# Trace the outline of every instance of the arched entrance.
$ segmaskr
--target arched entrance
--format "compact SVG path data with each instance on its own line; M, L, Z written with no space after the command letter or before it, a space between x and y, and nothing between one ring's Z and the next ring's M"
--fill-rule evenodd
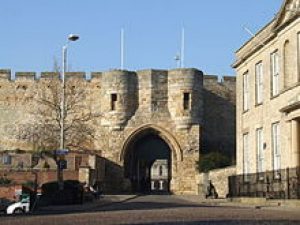
M168 134L152 127L144 127L131 134L125 144L121 154L121 161L123 161L124 165L125 178L129 179L131 183L131 188L133 192L149 193L158 192L170 192L170 182L172 175L172 160L176 160L177 156L175 152L174 147L171 143L175 141L167 138Z

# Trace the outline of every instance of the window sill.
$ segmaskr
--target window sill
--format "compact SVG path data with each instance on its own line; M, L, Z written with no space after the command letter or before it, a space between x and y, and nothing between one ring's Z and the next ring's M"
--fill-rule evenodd
M256 103L255 106L256 107L262 106L263 104L263 102L259 103Z
M244 110L242 114L247 114L245 113L249 112L249 109L245 110Z
M272 96L271 97L270 99L272 100L278 97L279 95L280 97L281 92L277 94Z
M289 86L284 88L280 93L281 94L282 94L299 86L300 86L300 82L297 82Z
M299 86L300 86L300 82L298 82L294 83L294 84L284 88L285 89L283 89L277 94L273 96L271 96L270 100L271 98L271 100L275 98L276 98L282 94L284 94L284 93L293 89Z

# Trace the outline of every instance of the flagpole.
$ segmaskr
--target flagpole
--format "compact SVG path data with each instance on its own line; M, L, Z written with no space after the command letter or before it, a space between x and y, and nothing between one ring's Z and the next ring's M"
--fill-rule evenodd
M181 63L180 67L183 68L184 68L184 59L185 43L185 32L184 27L182 27L181 40L181 50L180 59Z
M120 33L121 37L120 36L121 41L120 39L121 42L120 45L121 43L120 56L121 70L125 69L124 68L124 30L122 27L121 31L121 35Z

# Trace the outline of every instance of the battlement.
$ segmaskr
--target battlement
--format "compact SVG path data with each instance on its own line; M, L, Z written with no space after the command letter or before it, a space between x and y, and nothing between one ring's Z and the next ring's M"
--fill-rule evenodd
M236 82L236 77L234 76L227 76L227 75L220 77L216 75L204 75L203 78L203 83L204 87L207 86L218 85L227 86L227 87L231 86L235 86Z
M17 80L22 79L31 80L35 80L36 78L36 73L34 72L16 72L15 75L15 79Z
M218 78L218 76L216 75L204 75L203 78L204 81L207 82L212 82L219 83Z
M40 76L40 78L51 79L59 78L60 74L61 73L55 72L42 72Z
M137 75L141 75L150 73L155 74L162 74L160 73L167 74L172 73L172 74L176 73L184 75L190 73L194 71L199 71L196 69L190 68L184 68L186 69L182 69L162 70L152 69L133 71L121 70L117 69L101 72L92 72L88 73L84 72L66 72L65 77L67 79L80 79L89 81L94 79L98 79L102 77L104 73L105 74L107 75L112 74L110 75L119 74L131 74L133 73ZM31 80L52 79L56 79L60 78L60 73L58 72L53 72L47 71L39 73L33 72L24 71L16 72L13 74L10 69L0 69L0 79L15 80Z
M196 69L192 68L187 68L181 69L177 68L177 69L166 70L152 69L148 69L135 71L119 70L113 70L101 72L93 72L89 73L83 72L66 72L65 79L73 79L85 81L90 82L102 80L103 75L108 76L114 77L116 75L125 75L134 74L142 79L148 74L151 74L151 76L159 76L163 74L166 76L171 76L170 78L175 75L182 78L187 79L190 74L197 73L202 74L202 72ZM0 79L3 83L4 80L11 81L24 81L28 82L30 81L34 82L39 80L48 79L60 79L60 72L43 72L39 73L33 72L15 72L14 74L8 69L0 69ZM220 77L216 75L203 75L203 84L205 86L217 85L230 86L235 86L236 78L232 76L223 76L220 80ZM199 82L202 82L200 79Z
M102 72L91 72L90 80L91 78L91 80L96 79L100 79L102 76Z
M82 79L86 80L86 78L87 74L84 72L66 72L65 77L67 79Z
M224 83L225 81L232 82L236 82L236 77L234 76L223 76Z
M11 80L11 70L7 69L0 69L0 79L4 79Z

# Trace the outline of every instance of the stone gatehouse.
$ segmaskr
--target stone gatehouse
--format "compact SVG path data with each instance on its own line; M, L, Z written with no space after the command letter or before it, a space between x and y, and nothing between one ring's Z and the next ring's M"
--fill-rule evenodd
M86 73L67 73L67 87L85 90L87 93L82 111L89 110L100 115L89 122L95 130L94 138L88 142L88 148L101 151L102 156L106 159L105 167L105 190L110 192L131 191L150 191L150 169L155 160L168 160L168 185L167 189L176 194L196 194L198 188L196 182L197 169L196 162L203 152L218 151L231 155L235 155L235 77L224 76L220 83L217 76L208 76L196 69L175 69L173 70L145 70L136 72L116 70L105 72L91 73L90 79L85 79ZM59 81L59 73L42 73L38 75L34 73L15 73L15 79L11 79L11 71L1 69L0 74L0 150L21 149L34 149L34 143L15 138L20 128L26 123L31 123L35 121L35 115L29 112L36 108L40 108L38 104L32 100L37 93L43 91L47 92L48 84L54 80ZM68 147L72 150L72 146Z

